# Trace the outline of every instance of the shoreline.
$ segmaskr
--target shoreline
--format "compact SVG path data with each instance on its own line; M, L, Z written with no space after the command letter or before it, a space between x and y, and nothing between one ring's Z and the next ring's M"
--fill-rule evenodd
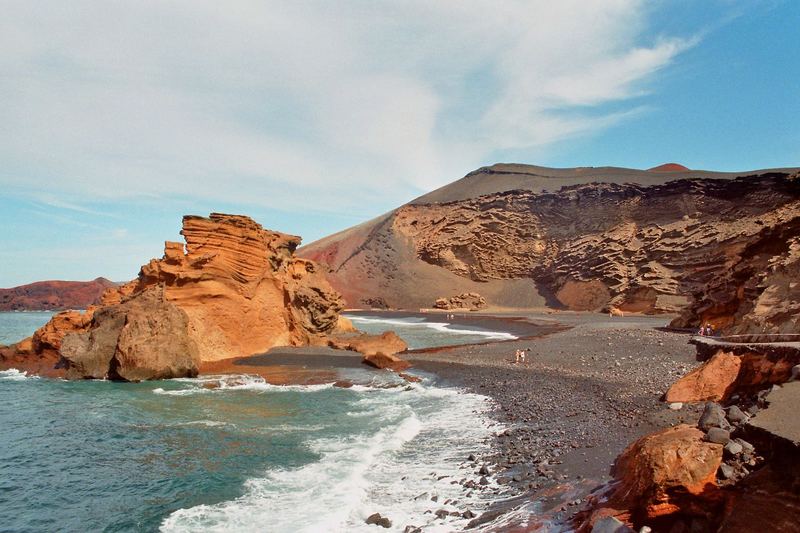
M675 412L659 399L675 379L698 364L686 333L662 330L669 318L663 315L618 317L587 313L561 314L557 318L547 313L515 313L492 315L455 316L450 323L518 333L518 339L410 350L400 355L414 365L411 369L434 375L438 384L489 397L495 406L489 416L509 429L495 435L491 453L472 462L477 469L486 464L490 478L512 494L497 501L471 524L476 527L502 516L516 524L536 519L542 524L564 524L581 509L587 495L610 481L609 470L614 460L630 442L647 433L687 420L696 420L701 406L687 406ZM364 368L358 354L325 348L277 348L267 353L227 362L227 370L242 373L252 370L261 375L268 368L280 368L297 378L329 372L322 381L341 379L337 369ZM364 314L392 317L420 316L436 322L439 316L408 312L369 312ZM514 350L530 348L527 363L514 364Z
M474 527L494 520L505 521L509 527L527 524L562 525L581 510L588 494L609 481L609 467L626 446L642 435L684 421L696 421L702 406L688 406L674 412L658 400L674 380L698 365L688 334L661 329L669 318L663 315L618 317L586 313L554 314L511 312L504 314L477 313L448 319L437 314L368 311L363 314L389 318L415 316L429 320L512 333L520 338L412 350L399 354L414 365L411 370L434 376L433 386L453 387L490 398L493 406L488 416L505 428L491 436L491 451L476 457L462 457L463 464L488 478L490 485L473 488L499 497L470 524ZM361 363L360 353L322 347L280 347L263 354L204 363L198 377L223 374L257 374L273 385L311 385L327 383L346 387L355 384L368 384L377 371ZM516 349L529 349L527 363L515 364L513 354Z
M651 431L697 417L700 407L690 406L674 412L659 400L673 380L698 364L686 334L659 330L666 316L635 316L623 318L594 314L561 315L565 329L536 338L474 346L470 345L410 354L408 359L416 368L436 374L446 383L490 397L496 403L493 418L510 428L495 437L495 454L485 459L496 468L495 476L501 484L510 486L519 496L498 504L495 509L472 524L478 525L503 514L517 514L514 523L535 519L546 524L563 524L579 511L587 495L610 481L609 471L614 460L630 442ZM527 363L514 364L513 351L531 348Z

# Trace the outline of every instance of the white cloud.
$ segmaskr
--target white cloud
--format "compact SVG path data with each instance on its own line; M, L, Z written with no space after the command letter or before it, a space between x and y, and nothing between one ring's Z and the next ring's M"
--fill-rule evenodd
M353 209L366 201L394 195L399 199L454 179L496 150L541 146L589 131L598 131L636 112L654 74L692 43L668 38L645 40L648 12L638 0L574 1L463 0L387 2L253 1L27 2L5 2L0 27L0 159L0 186L31 195L46 191L73 208L83 199L111 200L145 196L181 196L284 208ZM626 110L604 111L602 104L628 102Z

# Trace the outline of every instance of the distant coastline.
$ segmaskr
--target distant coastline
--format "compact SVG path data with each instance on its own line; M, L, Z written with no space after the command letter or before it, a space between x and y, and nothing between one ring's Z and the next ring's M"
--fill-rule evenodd
M101 277L88 281L75 281L55 280L41 281L15 287L0 290L0 312L7 311L58 311L68 309L83 309L98 302L102 294L106 289L117 286L120 284Z

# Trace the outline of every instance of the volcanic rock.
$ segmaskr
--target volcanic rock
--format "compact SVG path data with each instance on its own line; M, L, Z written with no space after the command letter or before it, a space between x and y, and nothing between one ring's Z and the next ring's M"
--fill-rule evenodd
M161 283L165 288L165 298L187 312L191 331L204 362L263 352L274 346L289 345L324 344L324 337L336 328L342 304L338 294L326 282L321 270L314 262L293 257L293 252L300 242L299 237L266 230L248 217L213 213L209 218L194 216L184 216L182 232L187 244L166 242L164 257L160 260L152 260L142 267L135 292Z
M726 430L717 427L713 427L707 430L706 439L710 442L723 445L727 444L730 440L730 432Z
M196 343L190 334L188 316L182 309L165 299L163 288L158 286L149 288L120 304L101 308L94 313L90 331L66 335L60 352L67 365L67 378L86 378L134 381L197 376L200 358Z
M465 310L474 311L486 308L487 304L486 300L479 294L471 292L466 292L459 295L448 298L437 298L434 304L434 308L445 310Z
M377 354L365 355L362 361L365 364L380 369L388 369L397 372L401 372L411 367L410 363L394 355L379 353Z
M390 528L392 525L391 521L386 517L384 517L379 513L374 513L368 517L365 521L366 524L371 525L376 525L385 528Z
M143 266L137 279L123 286L105 290L100 308L89 308L85 314L70 312L57 315L33 336L30 343L22 343L0 354L0 366L8 367L12 360L25 359L37 364L43 357L58 353L69 377L101 378L135 380L196 375L198 363L260 353L279 345L323 345L338 326L352 329L352 325L340 320L341 299L327 282L321 269L312 261L293 257L300 238L266 230L248 217L213 213L208 217L184 216L182 233L187 244L167 242L162 260L153 260Z
M328 339L328 345L334 348L348 350L356 351L366 356L381 355L393 355L405 351L408 347L406 343L393 331L387 331L379 335L358 334L352 335L336 335Z
M90 306L98 303L102 294L107 288L114 287L116 284L104 278L100 277L88 282L70 281L42 281L7 289L0 289L0 311L32 310L85 309Z
M706 431L710 430L712 428L720 428L726 430L731 429L731 426L727 420L723 409L719 404L712 402L708 402L705 407L698 424L699 428Z
M404 308L424 307L443 293L477 292L496 305L510 307L555 307L583 310L619 309L624 312L678 312L698 300L711 304L693 305L675 324L681 327L697 327L698 321L713 318L719 330L746 316L769 314L764 324L777 330L797 329L795 304L800 298L785 298L797 289L794 238L800 236L800 190L791 175L794 169L754 172L747 175L715 174L695 171L651 172L607 168L555 169L517 165L498 165L480 170L374 220L307 246L299 253L331 266L330 280L350 303L378 296Z
M763 334L724 337L720 339L703 337L695 337L689 342L696 346L698 359L706 362L674 383L665 395L664 400L668 402L678 401L695 402L708 400L725 401L737 394L751 394L764 390L767 386L785 383L791 378L793 368L800 360L800 335L782 334Z
M716 483L716 474L722 459L723 446L705 441L703 432L687 425L680 425L645 436L629 446L617 459L612 470L617 483L607 502L595 511L593 522L604 516L616 516L626 522L636 524L653 523L656 519L664 521L665 517L674 518L680 516L705 516L716 511L721 501L721 495Z
M674 383L667 392L664 398L666 402L679 402L720 401L727 398L732 392L739 373L742 361L741 357L721 350L708 361Z

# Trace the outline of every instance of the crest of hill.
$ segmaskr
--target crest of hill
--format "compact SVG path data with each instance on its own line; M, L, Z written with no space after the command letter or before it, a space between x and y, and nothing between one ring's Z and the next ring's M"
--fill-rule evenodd
M735 172L718 172L702 170L690 170L683 166L672 163L646 170L612 167L594 167L552 168L532 165L499 163L491 166L479 168L460 179L415 199L409 204L443 203L464 200L481 196L514 190L520 190L540 193L544 191L555 192L563 187L593 183L632 184L647 186L658 185L681 179L734 179L738 177L776 172L781 173L791 173L798 169L770 169Z
M106 289L117 286L118 284L102 277L89 281L69 281L57 280L41 281L6 289L0 289L0 311L6 311L23 310L27 311L42 310L83 309L98 302L101 296Z

